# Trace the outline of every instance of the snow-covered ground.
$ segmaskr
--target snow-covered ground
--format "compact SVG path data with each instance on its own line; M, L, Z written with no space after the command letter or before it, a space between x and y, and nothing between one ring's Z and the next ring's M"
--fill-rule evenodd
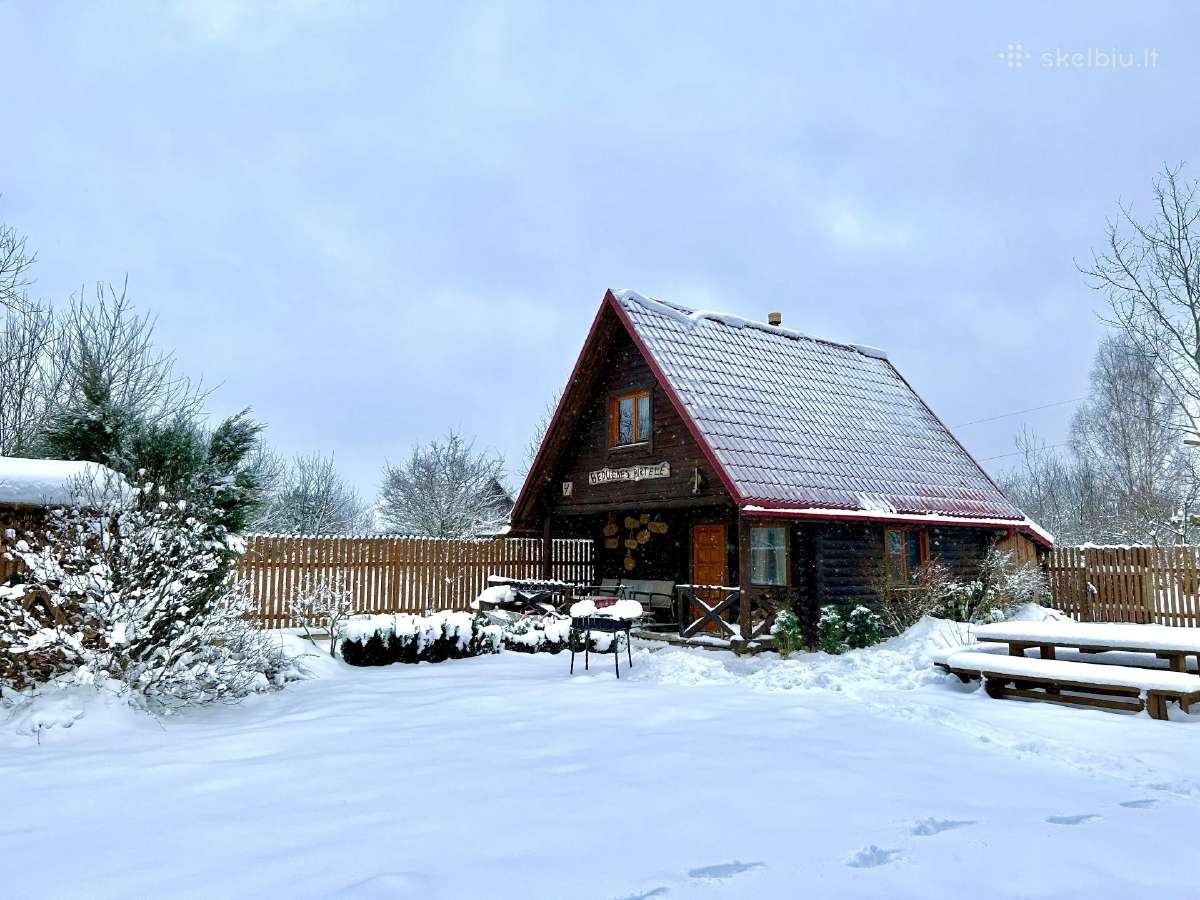
M434 664L355 670L323 657L312 660L318 678L232 706L206 709L159 722L116 705L93 702L71 728L46 730L35 744L27 719L0 726L0 783L5 787L0 839L5 897L260 897L566 898L849 897L926 898L1196 896L1200 872L1192 860L1200 811L1200 715L1156 723L1147 717L987 698L928 666L939 642L928 624L896 642L843 657L745 658L704 650L635 647L634 668L616 681L608 656L569 677L567 656L505 654Z

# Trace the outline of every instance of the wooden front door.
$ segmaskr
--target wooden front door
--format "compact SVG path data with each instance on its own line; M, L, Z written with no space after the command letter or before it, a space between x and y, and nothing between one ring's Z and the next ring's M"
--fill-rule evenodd
M692 527L692 565L691 580L693 584L704 584L720 586L726 585L728 576L726 537L726 526L722 524L697 524ZM719 591L696 591L696 595L710 606L720 601L724 594ZM693 604L692 621L701 617L702 611ZM710 622L704 627L705 631L718 632L720 628Z

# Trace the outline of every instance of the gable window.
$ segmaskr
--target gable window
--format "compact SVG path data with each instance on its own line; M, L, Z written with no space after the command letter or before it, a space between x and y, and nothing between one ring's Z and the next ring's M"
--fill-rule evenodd
M647 442L650 440L652 429L650 395L648 391L639 391L616 396L611 399L609 414L609 447L618 447Z
M755 585L786 586L788 582L788 530L786 526L752 525L750 531L750 582Z
M928 546L924 530L915 528L886 528L884 534L885 561L888 579L894 584L910 584L921 566L928 558Z

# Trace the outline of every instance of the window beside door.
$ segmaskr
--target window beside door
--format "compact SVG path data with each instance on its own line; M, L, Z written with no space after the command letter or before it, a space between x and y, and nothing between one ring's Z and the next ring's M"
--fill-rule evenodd
M788 582L788 526L764 525L752 525L750 531L750 580L753 585L774 586L786 586Z

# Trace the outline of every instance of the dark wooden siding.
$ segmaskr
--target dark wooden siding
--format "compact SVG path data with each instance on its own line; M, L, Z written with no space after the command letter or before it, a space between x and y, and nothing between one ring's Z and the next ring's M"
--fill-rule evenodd
M546 491L548 507L553 514L561 515L621 506L634 510L652 507L708 505L731 502L720 481L631 338L623 330L613 340L602 364L604 368L575 424L575 428ZM647 389L651 394L653 428L651 440L647 444L610 449L608 445L608 401L614 394ZM606 467L619 468L641 464L657 464L665 461L670 464L671 476L634 482L617 482L592 486L588 482L589 473ZM561 491L564 480L573 483L572 497L563 497ZM700 489L693 491L693 475L698 470L702 479Z
M818 555L813 567L814 595L817 605L874 602L877 598L876 586L883 557L883 535L885 526L881 524L823 523L815 527L814 550ZM975 577L989 543L999 532L986 529L959 527L935 527L927 529L930 557L942 561L957 579L970 579Z
M593 557L597 579L612 578L666 580L678 583L691 582L691 525L722 523L726 525L726 560L729 583L735 583L737 572L736 522L733 507L713 507L711 508L668 509L655 514L669 526L666 534L652 536L651 540L636 552L637 565L633 571L626 571L622 565L626 551L623 546L613 549L605 548L602 530L608 518L604 513L555 522L570 522L572 535L592 537L595 545ZM635 506L615 514L618 525L625 514L637 515L639 511ZM625 529L621 527L620 538L625 537Z

